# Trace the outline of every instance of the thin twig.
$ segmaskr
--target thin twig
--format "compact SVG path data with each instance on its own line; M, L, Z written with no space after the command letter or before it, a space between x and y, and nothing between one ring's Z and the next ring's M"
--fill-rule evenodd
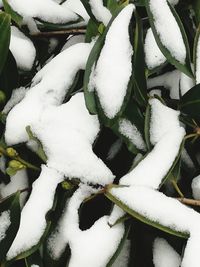
M74 34L72 35L79 34L84 34L86 33L86 29L68 29L64 30L51 31L47 32L36 32L31 34L31 36L36 37L49 37L63 35L69 35Z
M185 198L177 198L180 202L187 205L196 206L200 206L200 200L197 200Z

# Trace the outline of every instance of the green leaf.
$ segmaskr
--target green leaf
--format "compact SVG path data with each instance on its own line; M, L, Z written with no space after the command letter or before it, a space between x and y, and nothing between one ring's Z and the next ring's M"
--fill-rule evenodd
M25 261L26 267L32 267L33 265L37 265L38 267L42 267L44 266L42 260L39 250L37 250L37 251L29 256L30 257L25 258Z
M85 40L88 43L90 43L94 37L96 37L99 33L98 28L98 24L97 24L91 19L90 19L87 25Z
M2 71L7 58L8 53L9 49L10 39L10 27L11 19L10 15L6 14L5 12L1 12L0 15L0 75Z
M82 3L85 8L85 9L90 17L92 21L98 25L99 23L93 14L91 8L90 4L88 0L81 0Z
M151 112L151 108L149 104L148 104L146 109L145 116L144 131L145 140L148 151L151 151L152 147L150 140L150 128Z
M150 8L150 0L146 0L146 8L148 15L151 27L156 41L158 46L162 52L169 62L182 72L189 76L189 77L193 78L194 76L191 69L190 50L186 33L185 32L184 27L178 15L173 7L168 3L170 9L180 29L182 36L186 49L187 54L186 55L186 63L184 64L180 63L171 53L165 46L162 42L158 33L155 26L155 18L154 18Z
M147 88L145 70L145 62L144 49L143 30L142 23L140 18L136 11L135 13L136 25L134 37L134 58L133 63L134 75L134 79L135 83L134 90L135 97L138 103L142 106L146 106L147 104L148 97L147 96Z
M128 235L130 231L130 227L131 227L130 223L126 223L128 224L125 224L125 230L123 238L122 238L118 247L116 251L106 266L107 267L112 267L112 266L115 262L123 248L124 245L127 239Z
M200 24L196 32L194 43L193 51L193 55L194 69L195 77L196 79L197 64L197 49L198 43L200 40Z
M151 220L147 218L143 215L133 210L124 203L122 202L108 191L113 188L110 186L105 194L108 199L109 199L118 206L133 217L146 224L156 228L167 233L180 237L184 238L188 238L189 237L187 233L177 231L168 227L162 225L157 222Z
M118 3L116 0L107 0L107 5L106 5L109 10L110 10L112 14L116 12L115 11L119 8L119 4Z
M8 211L10 214L10 221L11 223L6 231L6 236L0 242L0 252L1 250L0 257L0 262L1 262L6 259L6 255L17 233L19 227L20 219L20 204L19 202L20 192L15 192L17 193L13 194L1 202L0 203L0 217L2 213Z
M197 25L199 25L200 21L200 0L194 0L193 2L193 6L195 14Z
M3 0L4 9L7 14L10 14L11 18L17 25L21 27L23 19L23 17L17 13L17 12L13 10L11 6L9 5L7 0Z
M195 118L198 117L200 117L200 84L198 84L196 85L190 89L187 93L182 96L180 100L179 107L181 111L182 112L191 116Z

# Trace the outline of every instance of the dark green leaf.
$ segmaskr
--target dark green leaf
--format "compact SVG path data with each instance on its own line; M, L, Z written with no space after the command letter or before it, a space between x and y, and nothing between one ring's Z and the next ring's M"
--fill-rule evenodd
M37 265L38 267L42 267L44 266L42 260L39 250L37 250L37 251L29 256L30 257L25 258L25 261L26 267L32 267L34 264L34 266Z
M10 14L12 20L19 26L21 26L22 25L23 17L17 13L17 12L13 10L11 6L9 5L7 0L3 0L4 9L6 13Z
M150 105L147 105L145 116L145 120L144 129L145 140L148 151L151 151L152 147L150 140L150 127L151 113L151 109Z
M82 3L86 10L92 21L98 25L99 23L93 14L91 8L89 1L90 0L81 0Z

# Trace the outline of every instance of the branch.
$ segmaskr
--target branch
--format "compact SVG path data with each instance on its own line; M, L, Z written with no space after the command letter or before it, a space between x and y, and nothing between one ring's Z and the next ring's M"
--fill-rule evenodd
M176 198L182 203L188 205L195 206L199 206L200 208L200 200L197 200L185 198Z

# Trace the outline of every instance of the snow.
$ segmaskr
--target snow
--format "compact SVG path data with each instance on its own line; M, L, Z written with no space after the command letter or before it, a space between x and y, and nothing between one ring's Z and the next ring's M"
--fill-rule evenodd
M70 22L75 22L78 20L78 16L73 12L70 10L63 7L55 2L51 0L29 0L28 2L25 0L9 0L9 3L13 9L17 12L22 16L26 18L38 18L44 21L50 22L53 23L62 23L62 24Z
M103 185L112 183L114 177L111 172L106 166L94 153L92 149L92 145L99 132L100 128L98 119L96 115L90 115L85 105L84 94L82 93L78 93L71 98L69 102L57 107L52 107L43 112L39 120L31 126L32 131L42 143L43 147L48 159L47 163L49 167L54 168L59 171L64 173L69 179L73 178L77 178L86 183L102 184Z
M3 3L2 0L0 0L0 8L3 7Z
M120 184L129 185L142 185L147 186L153 188L158 188L162 180L165 176L172 165L179 151L180 146L183 138L185 134L185 130L179 125L179 119L178 121L179 112L175 111L164 105L160 101L156 99L150 100L151 110L150 137L152 144L155 145L152 151L130 172L120 179ZM159 162L159 168L155 168L155 162Z
M145 38L144 49L145 55L145 59L148 69L152 69L157 67L161 65L166 62L166 58L165 57L160 50L156 42L152 31L150 27L147 31L146 37Z
M90 195L91 189L87 187L83 186L77 190L70 200L66 211L64 215L65 217L66 226L63 227L65 240L69 240L72 255L69 263L69 267L85 266L90 267L102 267L106 266L106 265L117 249L120 242L123 236L124 232L124 228L123 224L119 224L115 226L111 227L108 224L108 216L104 216L96 221L91 228L83 231L79 229L79 219L78 210L83 200Z
M196 74L195 72L196 78L196 84L199 84L200 82L200 35L197 42L196 53Z
M200 175L199 175L192 180L191 188L192 186L192 191L194 199L198 199L199 201L200 197Z
M155 28L158 35L164 47L168 49L173 57L178 61L183 64L185 63L186 55L186 50L185 46L180 29L177 23L175 18L172 13L168 5L167 0L149 0L149 7L151 12L153 16Z
M86 11L83 5L80 0L69 0L65 1L62 5L62 6L71 10L75 13L82 17L86 23L89 21L89 16Z
M116 205L115 206L114 204L113 209L109 217L109 220L108 221L111 226L115 224L116 223L118 219L122 218L126 213L120 208Z
M30 71L32 69L34 61L35 61L36 54L36 50L31 40L22 33L17 27L13 26L11 26L11 32L10 47L9 47L16 61L18 68L26 71Z
M162 238L156 238L154 242L153 249L153 258L154 266L157 267L179 267L181 263L181 258L179 254L169 245L167 241Z
M137 148L144 151L146 150L146 146L142 136L140 132L138 131L137 127L128 120L126 119L121 119L119 123L119 132L130 140L136 147Z
M33 80L34 83L32 87L27 91L26 95L22 101L12 109L7 118L5 137L7 143L11 145L28 141L28 136L25 127L38 121L41 115L49 106L61 104L65 96L69 89L72 84L76 74L80 69L84 69L90 52L93 44L80 43L73 46L67 49L54 58L51 62L44 66L36 75ZM15 135L12 133L15 132Z
M19 87L21 88L14 89L12 92L11 98L9 100L4 107L3 111L1 111L5 114L9 114L7 113L17 104L23 99L26 93L26 88L24 87Z
M30 266L32 267L41 267L38 265L33 264L33 265Z
M0 194L2 198L8 197L10 195L16 192L16 191L25 189L29 187L28 182L28 178L26 170L19 170L14 176L10 177L10 181L11 180L8 184L1 183L0 186ZM20 194L20 204L21 208L24 204L27 196L27 192L24 192Z
M98 95L101 105L104 111L106 116L111 119L114 118L121 108L126 94L129 81L131 77L132 71L132 57L133 53L132 46L130 42L129 31L129 25L135 6L132 4L127 5L115 19L110 27L105 40L105 43L100 54L96 67L95 74L95 83L96 91Z
M159 89L153 89L149 92L149 96L155 97L154 96L156 95L161 97L162 95L162 91Z
M78 43L83 43L85 40L85 35L83 34L79 34L81 35L75 35L70 37L65 44L62 49L62 51L66 50L68 48L73 45L77 44Z
M182 96L190 90L195 84L194 80L192 79L186 75L184 73L180 72L180 88L181 94Z
M172 5L177 5L179 1L180 0L168 0L168 2Z
M168 72L164 74L147 80L147 87L150 88L161 86L163 86L170 91L170 97L173 99L178 99L180 98L179 93L180 74L181 73L177 70L173 70L175 71Z
M100 22L104 22L103 23L106 27L109 22L112 16L111 12L105 7L104 8L103 1L104 0L89 0L89 3L91 7L91 10L96 19Z
M182 150L181 157L181 159L187 166L190 170L195 170L195 167L193 162L185 148Z
M112 265L111 267L128 267L129 256L131 243L129 240L126 240L121 251L116 260Z
M6 236L6 232L11 224L10 217L10 211L8 210L9 211L4 211L0 213L0 243Z
M54 194L57 186L63 179L63 175L55 170L54 170L43 165L41 173L38 179L33 183L32 190L31 194L23 209L21 213L21 219L19 229L15 238L7 254L7 258L10 259L27 250L31 248L38 243L40 239L44 232L47 225L45 217L47 213L52 207L54 199Z
M107 160L111 160L114 159L117 154L118 154L122 147L123 143L121 139L119 139L113 143L110 148L107 155Z

